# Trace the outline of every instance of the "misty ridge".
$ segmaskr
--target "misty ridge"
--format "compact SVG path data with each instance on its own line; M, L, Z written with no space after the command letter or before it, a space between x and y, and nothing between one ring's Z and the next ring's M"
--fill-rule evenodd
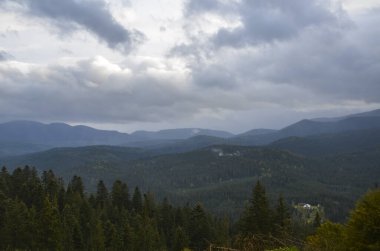
M15 121L0 124L1 155L6 156L8 151L11 155L16 155L19 153L31 153L35 151L45 150L56 147L72 147L94 145L109 145L135 147L139 147L149 149L167 149L172 148L179 152L186 150L190 150L209 145L218 144L247 145L247 146L264 145L269 144L280 139L291 137L304 137L322 134L346 133L350 131L377 129L380 125L380 110L372 110L374 111L333 118L319 118L307 120L302 120L278 130L268 129L253 129L240 134L233 134L229 132L207 129L192 128L176 129L167 129L154 132L150 131L138 131L128 134L115 131L100 130L85 126L72 126L62 123L45 124L31 121Z

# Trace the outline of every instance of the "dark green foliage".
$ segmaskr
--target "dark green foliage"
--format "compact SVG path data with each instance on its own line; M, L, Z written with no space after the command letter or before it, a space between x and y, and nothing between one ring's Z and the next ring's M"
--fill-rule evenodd
M302 246L302 242L296 239L297 231L305 233L313 230L310 223L311 230L301 225L296 231L289 215L289 210L281 195L275 207L271 207L262 182L257 182L253 189L247 208L240 220L238 231L232 231L228 218L219 219L211 217L199 202L195 206L173 207L166 198L162 203L156 204L153 194L149 192L142 195L137 186L130 202L127 185L120 181L115 181L110 194L103 181L99 181L96 196L86 194L79 176L73 177L66 189L60 179L56 177L52 171L45 171L40 179L33 168L17 168L11 175L4 167L0 174L0 250L130 250L134 251L145 250L162 250L177 251L189 248L195 251L207 249L211 245L225 247L234 244L236 248L256 250L272 249L290 246ZM323 223L315 235L308 238L306 249L311 250L378 250L380 191L374 190L366 195L357 205L345 227L339 224ZM314 226L320 225L321 218L317 213ZM344 240L343 245L337 240Z
M172 249L174 251L182 251L184 248L189 246L189 238L185 230L181 227L177 227L175 230L174 235Z
M238 223L238 233L235 239L235 246L242 250L255 250L259 251L296 245L301 246L300 236L292 227L293 222L290 215L289 210L281 194L278 199L277 204L273 210L270 206L263 184L258 180L255 186L254 186L250 200ZM300 229L305 230L306 225L299 225Z
M37 228L36 230L38 234L38 244L41 249L54 250L58 250L62 249L62 227L59 214L56 203L55 201L50 201L47 195L44 200L42 209L37 215Z
M97 187L96 198L96 202L97 206L101 208L102 209L107 205L108 201L108 191L103 181L101 179L98 183Z
M72 193L77 193L81 196L83 197L84 193L84 186L81 177L74 175L71 181L69 182L67 190Z
M359 151L370 150L380 145L380 130L378 127L377 129L357 130L331 134L324 134L305 137L294 137L284 138L269 145L272 148L287 150L301 155L315 157L336 155L337 154L358 152Z
M80 175L89 192L96 192L96 185L98 180L102 179L107 187L111 188L115 180L119 179L133 188L139 186L140 190L153 190L158 201L167 196L174 205L182 205L188 202L193 204L201 200L205 208L221 217L227 215L235 220L244 209L246 194L250 192L251 185L259 179L266 185L268 199L272 204L277 198L279 193L283 193L286 201L303 202L313 204L320 204L324 206L327 218L342 222L348 217L349 209L353 207L356 199L380 179L377 163L380 161L380 150L378 143L377 136L372 137L369 129L365 135L365 140L358 142L360 147L355 149L364 149L366 151L314 158L298 156L290 153L265 147L213 146L191 152L152 157L152 153L139 149L132 148L97 146L74 148L62 148L35 154L7 159L3 159L2 163L8 163L12 167L28 163L36 165L42 170L52 167L57 174L64 177L65 181L69 183L74 175ZM337 146L348 146L352 144L337 143ZM350 133L345 133L338 137L343 139ZM220 156L215 150L221 150L224 155ZM354 142L361 133L357 131ZM328 135L314 137L331 138ZM330 152L324 145L321 149ZM110 191L110 203L113 196ZM129 195L133 195L132 188ZM62 209L58 200L60 211ZM349 142L344 140L340 142Z
M328 251L333 250L339 251L343 250L356 251L371 251L380 250L380 189L376 189L368 192L359 200L351 214L346 225L336 224L329 222L322 224L314 235L308 237L307 241L306 250L314 251L324 250Z
M315 234L308 237L307 242L305 249L307 251L342 251L346 250L343 243L344 239L344 229L343 225L330 222L326 222L320 226L317 230Z
M28 209L24 203L16 199L17 200L7 200L5 205L6 211L3 217L2 228L1 234L3 239L2 244L3 248L8 246L13 247L17 249L24 249L28 248L27 243L32 243L33 239L33 232L29 231L36 226L32 226L36 223L32 220L32 216Z
M229 234L216 237L216 233L224 233L225 230L218 219L212 219L199 204L192 209L188 207L180 207L174 208L166 199L160 204L156 204L152 193L148 192L142 196L137 186L134 192L132 203L129 199L128 188L126 184L118 180L114 182L110 194L103 181L99 181L96 196L86 196L80 176L74 176L65 189L60 179L56 177L52 171L43 172L41 180L33 169L26 167L16 169L11 175L4 167L0 174L0 250L130 250L134 251L147 250L180 250L192 246L197 250L201 250L206 247L208 242L229 243Z
M288 207L287 206L282 195L280 195L276 208L274 218L274 228L276 233L281 235L282 234L286 233L289 231L291 222L291 218Z
M265 147L213 146L191 152L153 157L142 150L117 147L101 147L97 146L80 148L70 148L58 149L3 161L12 165L27 163L36 164L42 170L51 167L69 183L74 175L80 175L89 192L96 192L97 181L101 179L107 187L111 188L115 180L119 179L133 188L138 185L140 189L154 191L156 198L161 201L166 196L174 205L182 205L188 202L193 204L201 200L204 207L221 217L225 215L237 219L244 209L244 202L252 184L259 179L266 185L268 200L272 203L276 201L279 193L283 193L286 201L303 202L313 204L320 204L324 206L327 218L343 222L349 214L349 209L353 207L356 199L380 179L378 165L380 158L380 148L370 148L375 144L370 144L361 152L335 155L316 158L302 157L286 152ZM42 203L43 198L29 196L33 186L36 190L35 194L39 194L38 190L44 188L31 185L24 188L26 198L32 198ZM110 191L108 202L112 203L112 191ZM22 187L15 186L11 191L18 190ZM132 188L129 192L132 202L133 192ZM32 178L28 184L35 183ZM60 200L58 209L62 210ZM3 182L0 186L9 186Z
M129 204L130 204L129 200L129 196L128 189L127 185L119 180L116 180L113 185L111 194L112 204L113 206L118 208L120 210L123 208L129 208Z
M142 197L140 191L138 187L135 187L134 193L132 199L132 207L135 212L142 212Z
M376 189L367 193L357 204L355 209L352 212L348 222L346 231L347 235L347 242L350 250L380 250L380 189Z
M192 210L190 216L189 228L190 246L193 250L200 251L204 250L208 245L208 243L211 243L212 238L212 234L209 219L201 204L198 203Z
M271 218L272 217L267 197L266 196L265 189L262 184L258 181L255 186L252 193L252 197L250 198L250 202L246 210L242 219L241 226L241 231L243 235L262 234L268 234L273 228L273 222Z

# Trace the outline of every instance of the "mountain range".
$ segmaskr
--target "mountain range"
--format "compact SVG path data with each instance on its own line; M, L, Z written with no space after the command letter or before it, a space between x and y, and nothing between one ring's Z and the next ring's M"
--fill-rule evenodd
M164 149L160 152L182 152L216 144L224 144L245 145L249 146L258 145L265 145L284 138L291 137L303 137L313 135L335 133L356 130L362 130L380 128L380 109L368 112L335 118L302 120L286 127L280 130L266 129L254 129L244 133L236 135L225 131L195 128L170 129L153 132L147 131L137 131L130 134L106 130L100 130L85 126L80 125L76 126L72 126L62 123L45 124L31 121L14 121L0 124L0 156L18 155L46 150L57 147L70 147L96 145L109 145L139 147L151 149Z
M98 181L102 178L109 186L116 178L126 181L130 187L138 186L145 190L159 191L158 198L168 197L172 201L180 204L201 201L209 208L219 214L237 214L243 210L245 201L254 182L259 179L264 181L272 200L281 192L288 202L306 202L324 205L330 218L337 220L343 220L356 199L365 191L380 181L380 110L337 118L302 120L279 130L263 129L255 129L239 135L233 135L227 132L202 129L176 129L153 132L140 131L130 134L100 130L82 126L71 126L64 124L46 124L22 121L0 124L0 147L3 156L0 156L0 164L11 169L26 165L34 166L40 171L51 169L67 182L74 175L81 175L90 192L95 190ZM23 152L28 154L15 155Z

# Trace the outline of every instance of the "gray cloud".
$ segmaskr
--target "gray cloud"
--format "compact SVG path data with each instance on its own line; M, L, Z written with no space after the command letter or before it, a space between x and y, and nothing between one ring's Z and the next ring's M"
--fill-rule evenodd
M0 50L0 61L5 61L12 58L14 57L5 51L4 50Z
M208 12L230 12L235 9L237 6L236 2L231 1L209 0L188 0L185 6L184 12L185 16L189 17L193 15L197 15L202 14Z
M231 30L232 29L221 28L214 37L214 42L216 46L244 46L252 44L259 44L265 42L270 42L287 39L297 36L302 30L316 26L337 22L340 17L338 11L332 11L328 1L311 0L313 1L295 0L284 1L278 0L243 0L239 2L233 1L207 1L191 0L186 6L185 13L191 13L192 15L201 14L209 12L234 14L240 17L242 25Z
M0 112L2 120L19 119L54 120L75 122L112 123L137 122L135 124L177 123L199 121L208 126L250 129L255 126L292 122L297 118L305 117L303 111L329 111L334 115L350 110L372 108L380 105L380 28L380 10L372 10L362 15L350 16L342 10L331 8L328 1L232 0L209 1L193 0L188 2L184 15L187 19L184 34L188 35L186 41L172 49L168 57L146 57L132 54L119 64L112 63L101 57L74 60L75 54L61 59L55 64L24 63L14 60L0 61ZM47 18L62 29L67 26L71 29L84 28L95 34L112 48L128 50L133 42L134 34L124 28L114 20L103 2L94 1L100 5L91 5L89 1L72 0L57 2L57 9L46 1L18 0L24 3L30 15ZM229 20L241 20L241 26L229 26ZM261 122L260 115L270 123ZM316 116L324 116L322 112Z
M215 43L219 45L230 45L239 46L247 44L255 44L263 42L269 42L291 38L297 35L303 30L310 27L333 22L335 22L336 16L328 9L323 5L315 1L292 0L288 1L270 0L244 0L240 10L240 14L242 18L243 27L239 27L231 31L223 29L219 31L215 38Z
M190 43L177 46L172 51L172 56L186 56L192 70L193 84L207 88L217 88L240 92L251 92L252 102L279 105L286 105L296 108L302 107L342 105L354 102L361 103L380 103L380 63L380 29L377 24L380 20L380 10L372 10L364 15L351 17L337 6L333 11L329 1L310 1L294 0L288 1L266 0L239 1L240 8L230 10L240 16L242 26L230 30L222 28L215 34L211 34L205 42L198 42L196 34L192 34ZM216 13L228 10L219 4L209 5L202 5L200 1L190 1L185 12L195 15L210 12ZM264 94L265 98L259 96Z
M156 69L154 64L146 62L144 67L140 65L129 68L122 68L118 65L112 64L103 58L99 57L92 59L80 61L70 66L56 65L39 66L27 65L23 63L14 62L8 63L4 62L0 64L0 113L3 119L30 119L87 122L129 122L134 121L145 122L166 121L171 119L188 118L200 113L206 109L216 114L219 110L230 109L237 106L235 98L221 92L217 95L223 101L216 101L209 99L210 93L206 93L185 85L183 77L169 67L164 72L161 65Z
M85 29L98 37L100 40L105 42L110 48L119 50L125 52L129 52L133 46L140 42L144 39L144 35L140 32L136 30L129 30L115 20L107 6L103 0L37 0L18 0L25 8L27 13L32 16L40 18L48 19L56 26L66 33L69 30L81 28Z

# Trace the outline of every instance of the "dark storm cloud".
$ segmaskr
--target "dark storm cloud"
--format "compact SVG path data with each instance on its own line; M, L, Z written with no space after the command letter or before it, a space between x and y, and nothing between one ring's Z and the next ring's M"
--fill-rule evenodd
M210 12L223 17L228 10L223 4L235 3L239 8L230 8L230 12L238 16L241 26L234 28L220 28L216 33L210 34L207 39L196 39L197 34L191 34L189 43L179 45L172 50L172 56L186 56L192 71L193 83L204 88L211 88L229 89L236 92L252 92L252 97L259 103L265 102L269 105L289 105L294 107L325 106L355 102L372 103L380 103L380 27L380 9L371 10L362 15L351 16L338 6L332 6L330 1L278 0L244 0L242 1L227 1L204 4L199 1L189 1L185 13L192 13L193 18ZM191 19L188 23L189 26L195 19Z
M215 43L222 46L225 45L240 46L248 44L257 44L263 42L270 42L278 40L282 40L291 38L297 35L304 29L311 27L334 22L336 17L325 7L316 1L292 0L287 1L275 0L247 0L243 2L239 13L242 19L243 26L232 30L221 29L215 37Z
M130 51L131 47L142 40L143 40L144 36L141 32L134 30L129 30L115 20L105 2L101 0L19 0L26 8L28 14L35 17L48 19L65 33L69 29L83 28L97 36L100 40L105 42L110 48L120 50L126 52Z
M207 12L219 12L239 15L242 25L234 29L220 29L214 37L214 43L218 46L243 46L292 38L304 29L323 24L332 24L338 18L337 13L333 13L327 4L317 0L306 1L302 0L290 0L286 1L278 0L242 0L241 2L227 1L220 2L207 0L206 1L193 0L188 2L185 13L200 14Z

